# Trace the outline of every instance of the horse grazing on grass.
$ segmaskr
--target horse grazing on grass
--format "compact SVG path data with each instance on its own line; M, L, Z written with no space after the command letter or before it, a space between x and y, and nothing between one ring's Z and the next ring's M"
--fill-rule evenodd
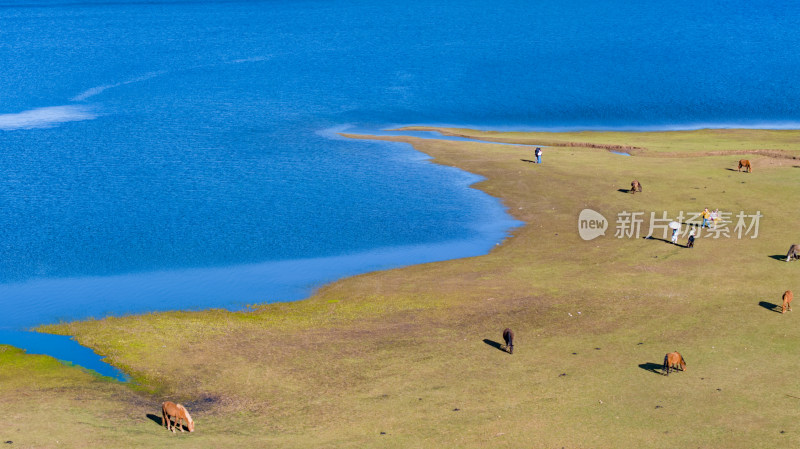
M503 332L503 338L505 342L506 348L506 350L510 353L508 354L513 354L514 342L513 344L514 338L514 333L510 328L506 328Z
M782 297L782 312L780 313L785 313L788 307L788 311L792 311L791 306L791 302L793 299L793 294L791 290L786 290L788 291L785 291Z
M181 421L185 422L189 432L194 432L194 423L189 413L184 406L167 401L162 404L162 417L163 425L174 433L175 431L175 427L179 428L182 433L184 431L182 426ZM172 423L171 418L174 418L174 424Z
M745 159L743 159L738 161L738 171L741 171L743 167L744 169L745 167L746 172L751 173L752 169L750 161Z
M641 183L637 180L633 180L631 183L631 188L630 190L631 194L635 194L637 192L642 192L642 187Z
M663 368L667 375L669 375L671 369L677 370L679 365L682 371L686 371L686 363L680 353L676 352L672 352L665 355L664 361Z
M787 262L791 261L795 259L800 259L800 244L792 244L789 249L786 260Z

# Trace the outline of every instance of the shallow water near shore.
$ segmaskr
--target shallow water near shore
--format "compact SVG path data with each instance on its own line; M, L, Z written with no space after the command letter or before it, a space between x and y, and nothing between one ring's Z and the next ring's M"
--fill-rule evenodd
M54 335L32 332L4 330L0 329L0 342L23 349L29 354L36 354L49 355L65 363L77 365L95 372L100 375L124 382L129 381L130 377L117 368L104 362L100 356L90 349L80 345L71 337L58 335Z
M430 262L471 256L488 252L494 244L481 240L472 240L438 244L382 249L351 255L226 267L130 274L111 276L36 280L15 284L0 285L0 294L5 300L6 312L0 318L0 330L11 329L80 318L87 318L162 310L193 310L220 307L236 310L246 309L248 305L301 299L308 296L313 288L354 273L381 270L418 263L421 259ZM503 233L518 221L495 222L496 232Z
M129 378L118 369L104 362L100 356L66 336L51 335L15 329L68 320L164 310L194 310L222 307L233 310L241 310L252 304L297 300L307 297L314 288L348 275L414 264L422 260L429 262L465 257L487 252L492 244L482 240L473 240L414 247L384 249L353 255L228 267L145 273L112 276L37 280L14 284L0 285L0 297L4 298L5 313L0 317L0 344L13 345L33 354L45 354L95 371L102 375L126 382ZM517 221L494 222L495 232L503 233Z
M0 298L5 309L0 328L19 330L45 323L148 311L218 307L238 309L252 303L301 299L325 282L366 271L486 253L516 226L498 200L467 187L478 179L459 170L434 164L405 144L341 139L331 130L376 132L400 124L449 124L487 128L552 129L662 129L704 126L789 126L800 122L800 91L783 87L798 85L798 54L793 51L800 17L792 4L737 2L724 8L685 2L651 5L511 1L500 5L483 2L370 2L254 1L64 2L56 0L0 4L0 54L4 76L0 114Z

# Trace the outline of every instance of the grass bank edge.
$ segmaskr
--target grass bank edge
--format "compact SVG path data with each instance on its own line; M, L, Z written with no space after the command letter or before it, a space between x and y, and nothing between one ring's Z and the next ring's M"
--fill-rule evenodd
M441 308L446 305L435 297L382 297L353 295L350 290L345 301L337 291L338 281L323 287L305 299L291 302L255 304L242 311L211 309L199 311L176 311L116 316L44 325L34 328L40 332L74 336L83 345L93 349L110 363L132 376L132 385L154 392L160 390L159 381L151 374L138 372L114 356L121 350L130 355L140 352L126 342L137 340L137 335L166 335L165 340L183 335L193 335L200 338L227 333L232 329L267 328L276 331L305 329L329 326L345 326L354 319L377 318L402 311ZM744 147L752 146L754 140L779 150L800 152L800 130L711 130L643 132L611 132L595 131L573 132L526 132L482 131L469 129L413 126L402 129L438 131L444 134L515 143L530 143L548 141L555 147L578 140L598 147L559 147L573 151L589 151L612 148L639 148L649 152L654 142L659 142L659 148L706 157L707 150L705 146L710 140L715 142L714 147L736 143ZM419 143L417 138L357 135L344 134L349 138ZM458 166L452 161L446 161L446 165ZM433 163L442 163L438 158L433 158ZM352 277L368 277L369 273ZM174 329L181 329L180 334L175 334ZM483 182L474 187L481 189ZM405 267L389 271L409 269ZM158 350L152 346L148 350Z

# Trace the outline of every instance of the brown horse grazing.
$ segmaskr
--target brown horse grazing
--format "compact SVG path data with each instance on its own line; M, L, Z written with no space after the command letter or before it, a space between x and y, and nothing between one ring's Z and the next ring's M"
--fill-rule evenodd
M796 259L800 259L800 244L792 244L790 247L789 251L787 253L787 257L786 261L788 262L793 260Z
M163 425L174 433L175 431L175 427L178 427L182 433L184 431L182 426L180 421L185 421L187 427L190 433L194 431L194 423L189 413L184 406L167 401L162 404L162 417ZM171 418L174 418L174 424L172 423Z
M743 159L738 161L738 171L741 171L743 167L744 169L745 167L746 172L751 173L752 168L751 165L750 161L745 159Z
M505 342L506 348L506 350L510 353L508 354L513 354L514 344L513 342L514 338L514 333L510 328L506 328L503 332L503 338Z
M631 194L635 194L637 192L642 192L642 188L641 183L637 180L633 180L631 183L631 188L630 190Z
M665 354L663 368L667 375L669 375L671 369L676 369L679 365L682 371L686 371L686 363L682 356L677 352Z
M785 313L788 307L788 311L792 311L791 306L791 302L793 299L793 294L791 290L786 290L782 297L782 312L780 313Z

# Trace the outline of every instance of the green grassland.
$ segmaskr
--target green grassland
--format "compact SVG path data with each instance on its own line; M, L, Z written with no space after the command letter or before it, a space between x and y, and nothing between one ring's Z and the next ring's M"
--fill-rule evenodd
M541 166L531 163L531 147L397 137L380 138L410 143L439 162L485 176L475 187L502 199L511 214L526 223L488 255L358 275L320 288L310 299L293 303L254 305L250 310L154 313L44 326L41 331L73 335L134 377L130 385L109 381L42 356L26 355L10 347L0 347L0 438L11 447L293 447L395 448L428 447L642 448L656 445L726 448L787 448L800 446L800 378L795 372L800 341L800 314L775 313L784 290L800 291L800 264L781 261L791 243L800 243L800 162L800 131L732 130L649 133L508 133L442 130L489 140L547 145ZM706 207L761 215L757 239L749 235L714 238L702 232L693 250L665 243L661 231L646 240L650 213L695 213ZM159 427L162 400L184 402L196 420L196 433L172 434ZM602 213L610 222L606 235L587 242L578 235L578 215L586 207ZM646 213L640 238L615 238L617 215L624 211ZM685 356L689 370L664 376L659 368L665 353L677 350ZM517 339L513 356L498 349L504 327L515 329ZM753 173L737 173L735 162L744 155L753 162ZM626 192L633 178L642 182L645 192L633 196ZM631 146L634 157L619 156L606 150Z

